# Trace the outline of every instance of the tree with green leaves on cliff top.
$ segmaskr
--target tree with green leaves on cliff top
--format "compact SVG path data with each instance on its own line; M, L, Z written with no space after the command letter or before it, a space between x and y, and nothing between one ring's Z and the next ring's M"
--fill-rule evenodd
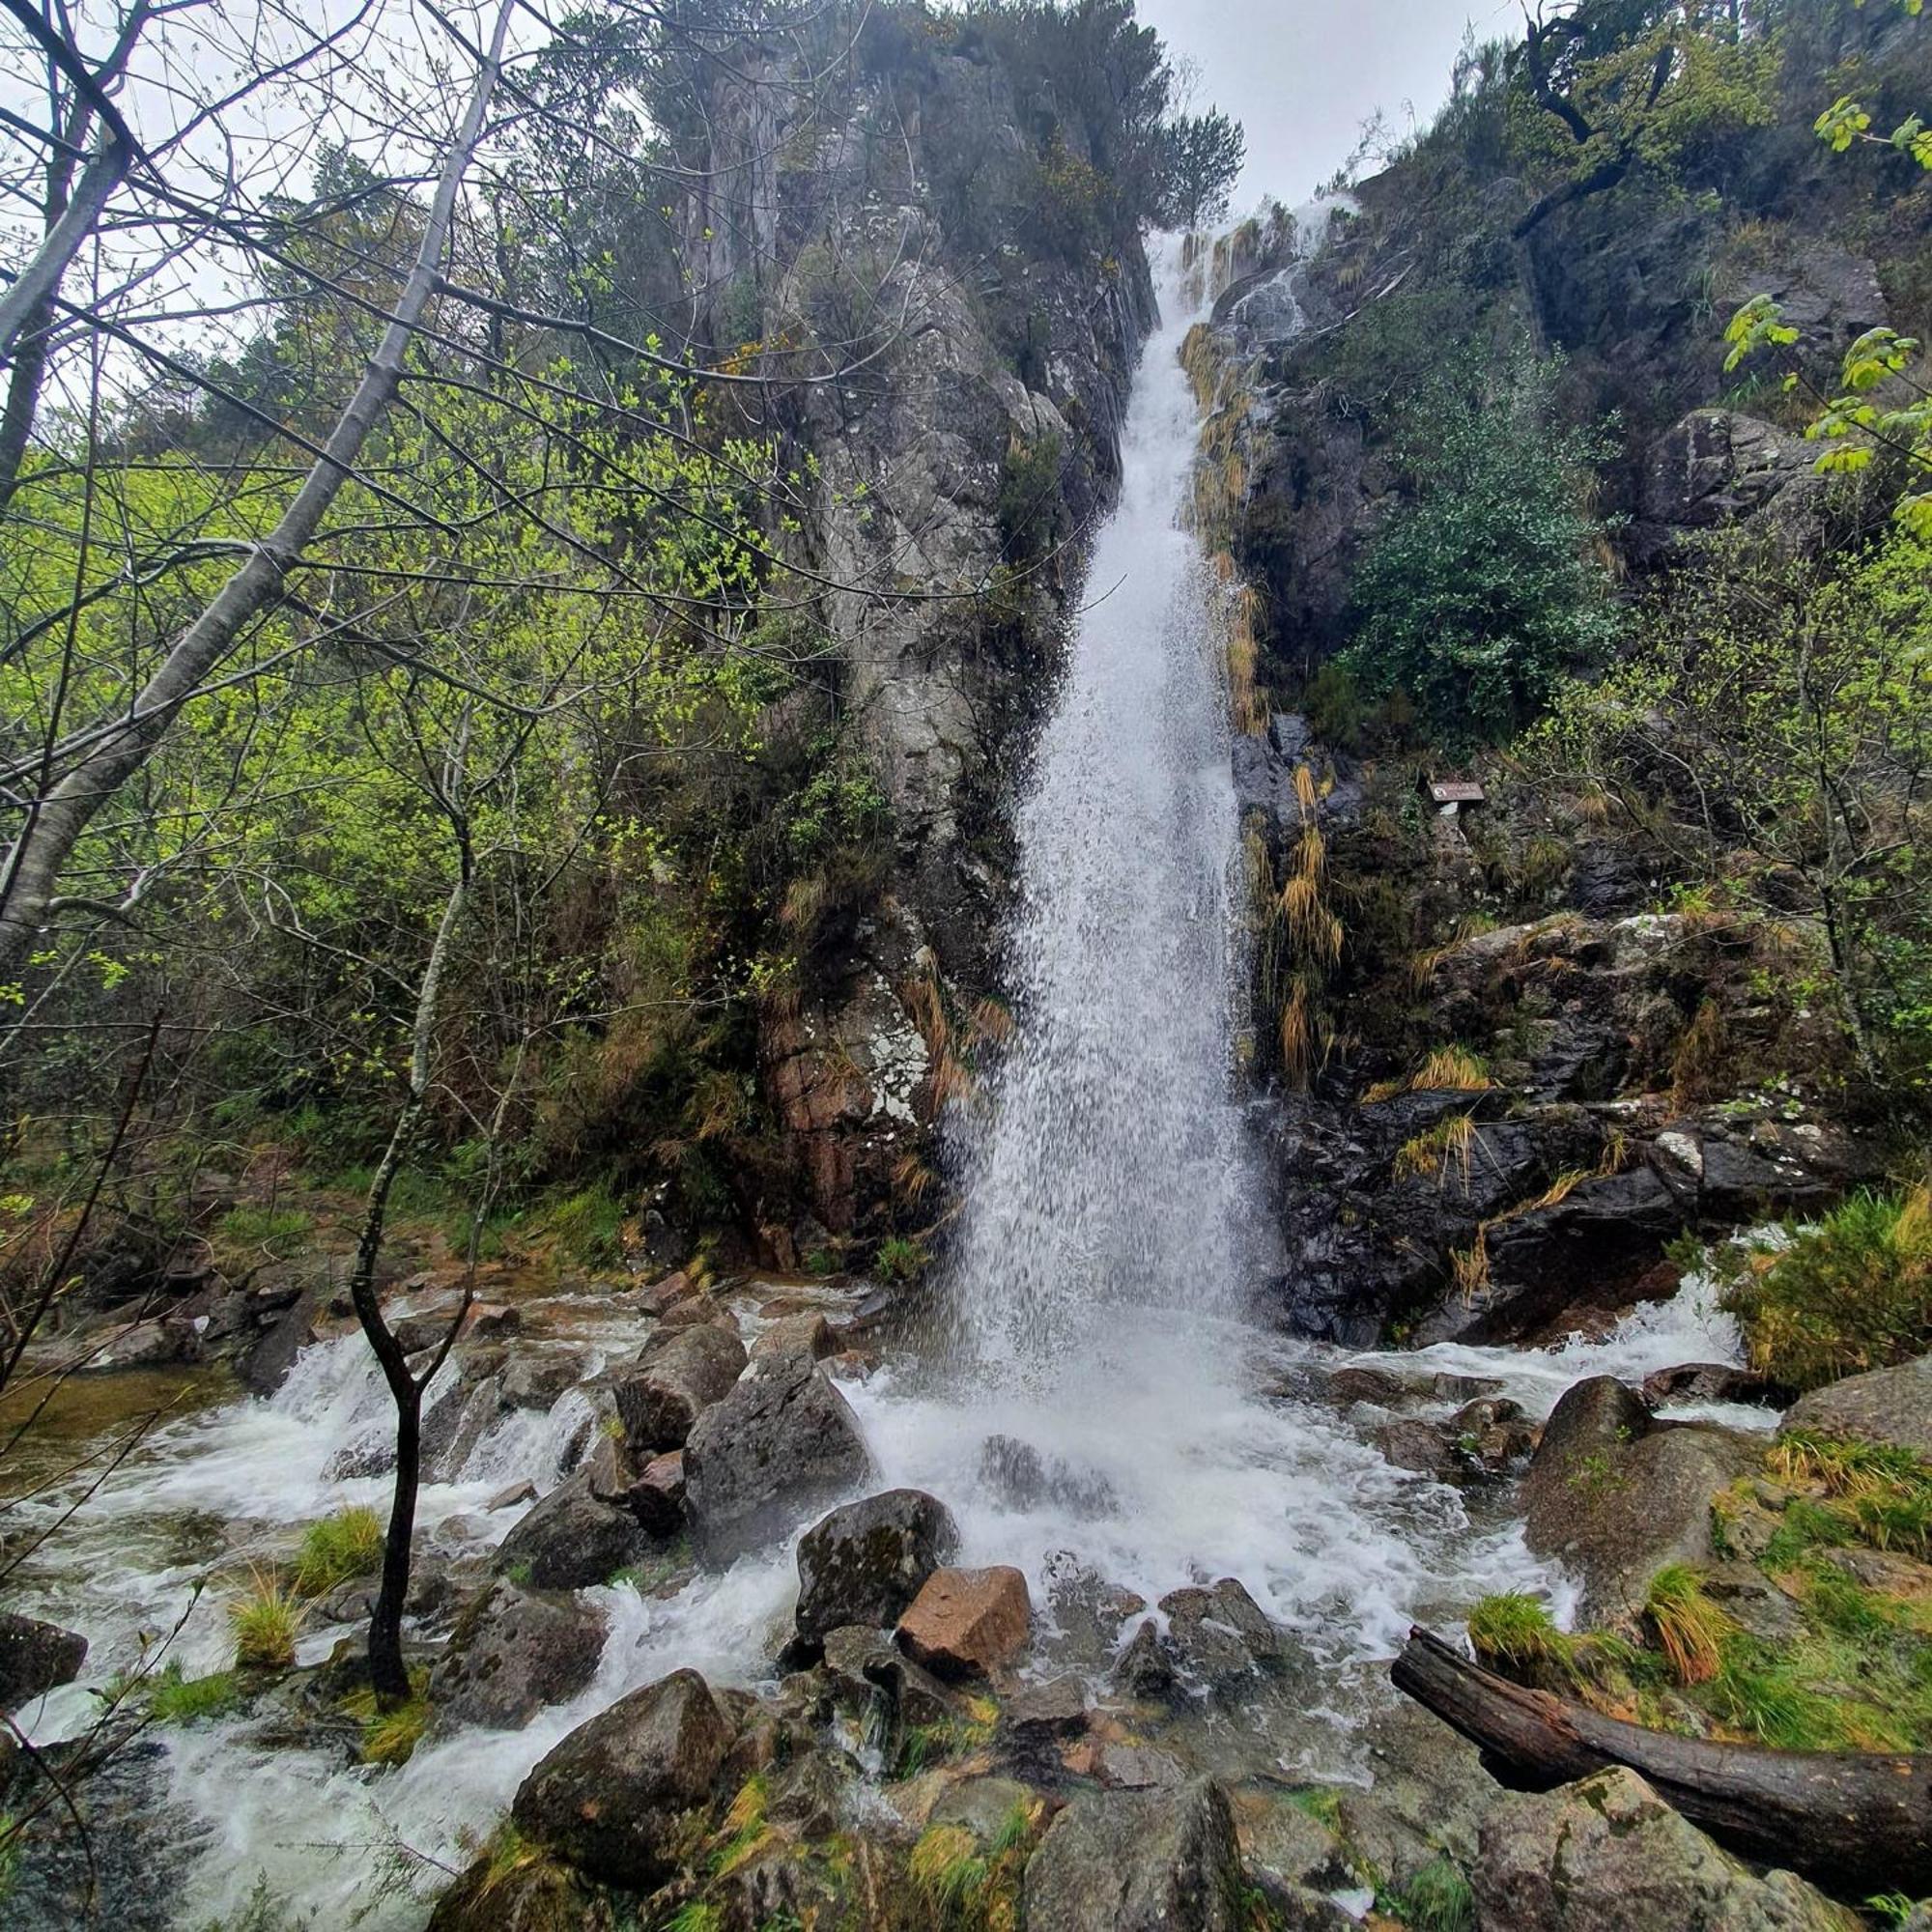
M1233 189L1244 165L1246 146L1242 126L1213 107L1201 116L1181 116L1167 124L1168 182L1161 211L1169 225L1192 231L1220 220L1227 213Z
M1573 0L1525 14L1525 37L1513 58L1513 147L1533 175L1551 182L1514 226L1517 239L1526 238L1561 208L1614 188L1641 169L1675 178L1687 163L1717 155L1741 132L1774 123L1780 59L1775 38L1741 0Z

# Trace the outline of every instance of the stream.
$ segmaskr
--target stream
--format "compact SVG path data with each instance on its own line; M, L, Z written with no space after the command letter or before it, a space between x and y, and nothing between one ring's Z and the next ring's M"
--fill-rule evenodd
M1038 1621L1034 1669L1105 1678L1122 1631L1080 1612L1089 1581L1153 1601L1181 1584L1236 1577L1295 1643L1302 1664L1280 1697L1201 1722L1202 1759L1343 1782L1368 1778L1356 1735L1412 1619L1450 1625L1485 1591L1538 1586L1567 1614L1570 1586L1527 1554L1503 1485L1461 1491L1390 1464L1372 1440L1386 1412L1326 1399L1326 1377L1357 1360L1405 1376L1493 1380L1539 1418L1577 1378L1740 1358L1739 1338L1702 1276L1597 1339L1538 1352L1455 1347L1362 1357L1281 1337L1252 1312L1271 1266L1257 1132L1234 1065L1246 966L1238 952L1239 843L1213 582L1180 518L1199 423L1178 352L1196 314L1172 253L1160 278L1165 313L1134 383L1124 433L1121 500L1099 534L1063 687L1017 808L1022 895L1008 951L1016 1037L983 1092L948 1129L966 1204L929 1331L843 1383L877 1465L867 1489L913 1486L939 1495L958 1518L964 1563L1014 1563L1028 1575ZM526 1771L567 1731L624 1693L682 1665L749 1689L772 1681L796 1587L792 1543L655 1596L629 1583L593 1592L611 1625L596 1682L522 1731L433 1735L400 1770L373 1771L271 1742L252 1717L154 1733L141 1797L179 1866L150 1885L145 1922L197 1928L238 1915L258 1888L317 1926L420 1927L430 1898L502 1813ZM77 1734L96 1710L92 1690L138 1661L142 1634L163 1635L190 1677L229 1662L220 1590L196 1584L287 1551L299 1525L353 1501L386 1507L386 1479L336 1473L383 1429L387 1401L358 1335L313 1343L272 1398L237 1400L182 1376L179 1410L144 1439L16 1581L15 1605L85 1632L92 1646L85 1677L20 1715L39 1742ZM552 1487L582 1452L590 1404L574 1390L497 1422L421 1500L422 1547L443 1552L488 1549L519 1515L484 1506L512 1483ZM526 1307L522 1348L570 1347L591 1371L638 1349L640 1318L609 1316L587 1295ZM731 1292L749 1330L771 1300L838 1290L750 1281ZM351 1629L305 1630L300 1661L320 1662ZM1462 1400L1444 1392L1411 1412L1447 1416ZM59 1484L23 1512L59 1508Z

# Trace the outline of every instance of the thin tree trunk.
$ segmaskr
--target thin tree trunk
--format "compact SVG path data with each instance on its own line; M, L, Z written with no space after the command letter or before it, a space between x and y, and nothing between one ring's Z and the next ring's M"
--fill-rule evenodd
M437 283L460 185L473 157L496 84L515 0L503 0L492 43L441 170L414 267L378 348L319 458L282 518L173 646L115 729L103 734L44 796L28 807L25 821L0 869L0 980L13 980L53 908L61 873L97 811L141 768L183 706L236 645L245 626L271 605L348 478L369 435L385 413L399 388L408 342ZM89 192L85 177L69 213L79 208Z
M416 997L408 1095L373 1178L350 1284L351 1299L359 1323L378 1360L397 1412L395 1475L380 1589L371 1618L369 1655L373 1689L384 1701L407 1699L411 1690L402 1649L402 1622L408 1595L420 1468L420 1413L422 1393L435 1377L469 1310L472 1294L469 1288L444 1338L420 1379L411 1370L403 1347L382 1312L376 1282L390 1192L423 1115L429 1092L436 1009L451 944L468 903L472 867L466 827L458 825L459 873L446 901Z
M16 340L47 306L74 257L91 234L105 205L125 176L131 156L112 134L103 134L102 144L92 156L65 211L31 260L0 298L0 362L10 356Z

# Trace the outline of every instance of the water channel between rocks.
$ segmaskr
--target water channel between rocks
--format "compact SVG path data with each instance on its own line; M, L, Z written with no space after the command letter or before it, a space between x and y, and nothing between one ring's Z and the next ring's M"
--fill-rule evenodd
M1180 519L1199 425L1178 354L1192 314L1170 258L1164 309L1130 395L1120 503L1099 534L1064 686L1017 809L1022 895L1008 952L1017 1032L1011 1048L952 1139L966 1205L930 1332L844 1384L875 1463L867 1488L916 1486L942 1497L960 1522L963 1562L1017 1564L1030 1577L1037 1621L1033 1670L1081 1672L1100 1687L1134 1623L1110 1605L1232 1576L1289 1634L1294 1666L1250 1699L1208 1704L1164 1742L1207 1770L1350 1782L1369 1776L1359 1725L1387 1690L1382 1665L1418 1616L1450 1624L1485 1590L1540 1584L1563 1609L1568 1586L1528 1557L1503 1490L1463 1492L1393 1464L1373 1440L1386 1411L1334 1401L1326 1384L1350 1356L1272 1335L1244 1313L1266 1268L1264 1194L1233 1060L1239 1020L1238 837L1212 580ZM433 1735L399 1771L346 1770L340 1757L270 1743L259 1716L167 1732L139 1769L141 1805L162 1811L186 1862L152 1899L155 1920L194 1927L237 1910L258 1885L321 1925L420 1925L440 1866L459 1869L539 1755L591 1713L677 1666L753 1689L773 1677L796 1585L789 1543L656 1595L629 1582L592 1592L611 1625L595 1683L520 1731ZM188 1675L225 1665L230 1634L213 1590L189 1608L198 1580L287 1548L290 1529L350 1502L385 1503L385 1479L339 1473L382 1435L387 1403L357 1335L312 1344L273 1398L213 1401L185 1383L183 1406L85 1503L25 1581L20 1605L83 1630L92 1642L87 1677L22 1716L42 1740L72 1732L94 1710L88 1688L136 1660L138 1633L168 1633ZM1673 1302L1631 1315L1607 1339L1541 1353L1448 1347L1373 1361L1421 1383L1421 1414L1448 1416L1472 1378L1498 1381L1538 1417L1580 1376L1738 1358L1737 1336L1694 1275ZM518 1514L483 1505L516 1481L550 1488L582 1450L591 1405L572 1389L498 1419L423 1497L422 1547L447 1554L498 1543ZM639 1325L585 1295L526 1304L517 1350L568 1354L581 1377L637 1350ZM841 1303L837 1288L748 1282L733 1302L749 1332L775 1301ZM349 1629L312 1626L301 1658L324 1658Z

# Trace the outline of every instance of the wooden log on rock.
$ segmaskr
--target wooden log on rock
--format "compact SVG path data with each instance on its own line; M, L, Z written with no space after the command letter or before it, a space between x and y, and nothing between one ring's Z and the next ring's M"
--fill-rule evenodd
M1918 1896L1932 1889L1932 1755L1792 1751L1678 1737L1615 1719L1548 1691L1527 1689L1473 1664L1434 1634L1417 1626L1392 1667L1393 1683L1477 1746L1491 1774L1509 1787L1541 1792L1617 1765L1636 1772L1678 1812L1735 1853L1757 1863L1793 1870L1853 1898L1891 1890Z

